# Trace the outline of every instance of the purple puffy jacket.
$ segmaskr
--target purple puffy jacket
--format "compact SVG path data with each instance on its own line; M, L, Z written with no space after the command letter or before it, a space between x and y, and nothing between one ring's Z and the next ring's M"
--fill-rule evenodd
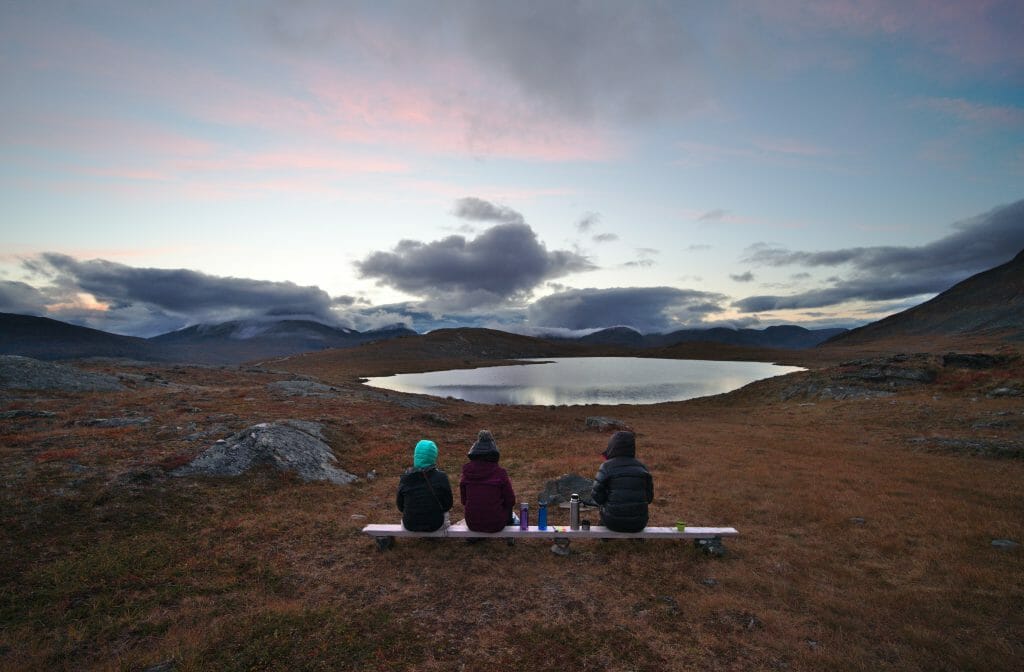
M463 465L460 483L460 500L464 507L467 526L474 531L491 533L499 531L509 524L516 499L510 479L505 469L494 462L479 460L473 460Z

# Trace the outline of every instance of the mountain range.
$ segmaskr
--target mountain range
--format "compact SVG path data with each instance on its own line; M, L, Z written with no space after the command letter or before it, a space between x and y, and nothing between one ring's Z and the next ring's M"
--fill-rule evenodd
M401 338L407 339L400 349L409 353L451 349L453 354L472 344L471 351L485 351L494 358L517 356L547 356L580 346L613 350L666 350L690 344L715 344L731 348L770 349L805 349L817 347L860 346L882 342L904 344L905 348L924 337L968 337L992 340L1024 340L1024 250L1010 262L968 278L925 303L854 330L834 329L809 330L795 325L773 326L762 330L717 328L680 330L665 334L642 334L628 327L607 328L578 338L536 338L483 329L444 329L423 336L401 325L363 332L306 320L256 321L233 321L209 325L196 325L150 338L123 336L40 317L0 312L0 354L16 354L42 359L70 359L90 357L113 357L145 360L209 364L232 364L335 348L346 348Z
M66 323L48 318L6 313L0 313L0 354L17 354L45 360L93 357L112 357L142 360L210 364L231 364L332 348L345 348L376 341L416 335L414 331L399 325L363 332L302 320L285 320L273 322L233 321L212 325L198 325L146 339L119 335Z

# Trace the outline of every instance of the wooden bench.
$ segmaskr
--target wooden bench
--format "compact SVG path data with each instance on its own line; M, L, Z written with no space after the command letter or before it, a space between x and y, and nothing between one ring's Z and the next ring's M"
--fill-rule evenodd
M516 526L509 526L495 533L477 532L469 529L464 520L432 532L415 532L407 530L400 524L368 524L361 531L374 538L380 551L391 548L396 537L463 539L476 538L544 538L552 540L557 545L567 550L570 541L574 539L646 539L693 540L694 545L710 555L720 556L724 554L723 538L738 536L738 531L732 527L687 527L681 532L675 527L647 527L636 533L617 532L602 526L592 526L588 529L573 530L567 526L549 526L544 531L533 525L525 531Z

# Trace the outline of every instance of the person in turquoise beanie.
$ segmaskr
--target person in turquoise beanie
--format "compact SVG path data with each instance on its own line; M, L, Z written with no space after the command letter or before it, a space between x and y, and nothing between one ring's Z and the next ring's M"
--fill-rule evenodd
M437 467L438 448L433 441L421 440L415 446L412 466L401 477L396 498L397 507L402 513L402 524L407 530L425 532L434 531L442 527L445 521L445 513L449 511L453 504L453 496L447 474Z

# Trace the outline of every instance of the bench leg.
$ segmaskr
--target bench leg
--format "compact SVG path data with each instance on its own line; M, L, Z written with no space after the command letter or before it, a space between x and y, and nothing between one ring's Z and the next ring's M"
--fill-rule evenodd
M715 557L722 557L727 553L721 537L714 537L707 539L694 539L694 546L702 551L707 555Z
M394 546L395 538L391 536L379 536L374 538L377 546L378 551L382 552L390 549Z

